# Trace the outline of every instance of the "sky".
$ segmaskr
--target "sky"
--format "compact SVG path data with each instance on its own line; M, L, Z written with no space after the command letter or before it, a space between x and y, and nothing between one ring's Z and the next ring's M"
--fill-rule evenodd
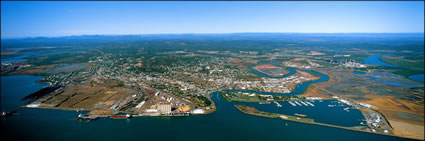
M395 2L351 1L330 1L314 2L310 1L292 2L281 1L277 2L173 2L149 2L145 1L123 2L94 1L86 2L73 1L63 2L59 1L31 2L1 1L1 38L34 37L53 37L57 36L113 34L115 35L132 34L197 33L234 33L257 32L288 33L401 33L424 33L424 1Z

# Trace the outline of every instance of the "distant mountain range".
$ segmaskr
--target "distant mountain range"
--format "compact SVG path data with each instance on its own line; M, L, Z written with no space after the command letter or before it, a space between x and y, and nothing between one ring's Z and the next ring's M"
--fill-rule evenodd
M227 34L153 34L131 35L87 35L75 36L53 37L18 38L12 39L2 39L1 42L2 50L10 48L29 48L45 46L96 46L108 44L137 43L151 41L159 42L166 41L193 42L201 42L205 43L220 42L231 42L235 41L242 42L246 41L259 43L258 45L271 43L288 44L301 44L308 47L328 47L332 48L337 47L342 47L363 48L363 47L379 49L399 49L419 51L423 51L424 41L424 33L231 33Z

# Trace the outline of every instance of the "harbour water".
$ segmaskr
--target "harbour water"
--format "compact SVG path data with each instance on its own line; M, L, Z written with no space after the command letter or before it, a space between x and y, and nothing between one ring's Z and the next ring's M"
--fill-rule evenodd
M19 111L9 118L1 120L2 133L4 138L10 136L17 140L73 140L164 140L207 141L230 140L274 140L317 140L338 141L379 140L392 141L407 140L409 139L353 131L323 126L306 124L282 120L278 118L272 119L244 114L240 112L233 106L236 103L231 103L226 101L219 96L219 92L215 92L211 94L212 100L216 103L217 111L211 114L203 115L194 115L187 117L152 117L134 118L127 120L113 120L106 118L102 118L94 122L80 121L74 119L80 113L73 111L69 111L42 109L29 109L25 108ZM44 86L44 84L38 84L34 82L41 77L31 76L7 76L7 78L2 77L2 100L19 105L20 103L19 99ZM340 124L347 125L351 125L351 121L357 119L347 117L350 119L342 120ZM283 110L291 105L282 102L283 107L281 112L291 111L291 109ZM293 94L299 94L303 92L306 86L298 88ZM272 105L268 108L257 107L262 110L269 111L273 111ZM310 112L322 112L318 109ZM316 114L310 113L312 116Z
M317 100L311 103L315 105L314 107L309 105L305 106L303 103L302 106L296 105L298 106L293 106L287 102L278 102L283 106L278 108L275 104L267 104L249 103L243 102L245 103L235 102L238 104L242 104L252 106L257 108L258 110L267 112L278 113L288 115L294 115L295 113L307 115L307 118L312 118L317 122L335 125L348 127L357 126L365 126L360 124L360 122L364 122L364 118L359 110L355 109L350 109L349 111L345 111L344 108L350 107L346 105L341 103L336 100L323 100L321 103ZM330 107L327 105L335 105L334 107Z
M20 106L25 103L25 101L21 101L22 98L32 93L37 91L42 88L46 86L48 86L48 84L44 83L36 83L36 81L41 79L43 77L39 76L22 75L20 76L1 76L1 110L4 111L10 111Z

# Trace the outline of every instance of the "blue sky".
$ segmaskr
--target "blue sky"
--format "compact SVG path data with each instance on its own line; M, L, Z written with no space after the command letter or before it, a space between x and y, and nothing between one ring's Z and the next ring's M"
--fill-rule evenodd
M313 2L309 1L295 2L170 2L108 2L104 1L78 2L17 2L1 1L1 34L2 38L46 36L58 36L100 34L150 34L173 33L228 33L251 32L320 33L379 33L424 32L424 2L374 2L370 1L362 2Z

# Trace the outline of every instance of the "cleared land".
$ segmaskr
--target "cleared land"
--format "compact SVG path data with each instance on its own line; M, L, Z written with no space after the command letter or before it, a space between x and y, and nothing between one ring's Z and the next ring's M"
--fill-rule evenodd
M285 75L289 73L289 72L285 70L282 68L274 66L270 64L265 64L267 65L262 65L253 67L253 69L254 69L260 72L273 77L277 77Z

